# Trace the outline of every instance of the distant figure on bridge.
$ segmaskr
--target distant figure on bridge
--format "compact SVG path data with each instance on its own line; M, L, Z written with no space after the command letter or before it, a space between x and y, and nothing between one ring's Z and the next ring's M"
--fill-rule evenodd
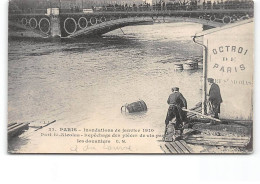
M186 100L180 92L178 87L174 87L173 89L172 87L172 93L169 97L167 101L167 102L169 105L169 106L165 122L166 126L168 125L170 121L174 118L176 119L175 128L176 129L183 129L183 125L185 121L186 123L187 118L187 114L181 109L183 108L187 109L187 102Z
M210 88L208 96L209 96L208 99L210 108L209 108L212 113L214 114L214 118L219 119L220 107L220 105L223 101L221 95L219 86L215 83L214 84L214 79L212 78L208 78L208 83L209 81Z

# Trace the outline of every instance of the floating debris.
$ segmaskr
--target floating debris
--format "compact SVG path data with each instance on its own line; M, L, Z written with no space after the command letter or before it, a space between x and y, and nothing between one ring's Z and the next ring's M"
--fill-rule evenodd
M189 70L202 69L203 67L203 61L198 59L194 59L196 60L187 60L180 62L174 64L174 69L177 70Z
M142 100L139 100L139 101L131 103L132 104L125 104L125 105L121 107L121 112L127 112L131 113L138 112L147 111L147 107L146 103Z
M179 64L174 64L174 69L177 70L183 70L183 64L177 63Z
M183 69L186 70L191 70L198 69L198 62L190 60L186 61L183 65Z

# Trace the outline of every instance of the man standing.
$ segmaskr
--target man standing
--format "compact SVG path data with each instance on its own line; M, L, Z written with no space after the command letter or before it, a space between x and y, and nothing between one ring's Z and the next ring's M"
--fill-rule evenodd
M174 87L173 89L172 87L172 92L173 92L169 97L167 101L167 102L169 105L169 106L165 122L166 126L168 125L170 121L174 118L176 118L176 123L175 128L178 129L182 129L183 127L182 123L186 121L187 117L186 112L183 111L182 108L187 108L187 102L186 100L180 92L178 87Z
M209 96L208 100L209 100L212 110L214 114L214 118L219 119L220 108L220 104L223 102L222 99L219 86L215 83L214 84L214 79L212 78L208 78L209 86L210 84Z

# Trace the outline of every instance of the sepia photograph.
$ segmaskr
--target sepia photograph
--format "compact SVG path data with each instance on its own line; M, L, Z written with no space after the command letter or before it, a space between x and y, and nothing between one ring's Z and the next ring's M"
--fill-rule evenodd
M8 146L7 153L14 154L157 154L163 155L180 154L249 154L253 153L254 85L254 38L255 40L254 0L87 0L9 0L8 15L8 119L6 123Z

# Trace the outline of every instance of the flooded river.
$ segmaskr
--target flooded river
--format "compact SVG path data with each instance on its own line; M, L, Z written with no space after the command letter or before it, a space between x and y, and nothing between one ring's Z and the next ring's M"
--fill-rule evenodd
M9 38L8 100L8 110L9 122L26 122L30 121L39 122L57 120L57 126L82 126L86 127L90 124L119 126L134 127L141 125L160 131L164 131L164 122L168 106L166 102L172 87L178 86L182 94L187 98L188 108L193 107L201 99L200 82L202 70L176 72L173 63L191 58L202 57L202 49L192 41L191 36L198 32L202 31L202 25L190 23L166 23L162 24L131 26L111 32L100 38L87 39L55 40L46 40L39 38ZM130 115L123 114L119 111L122 105L133 102L140 99L144 100L147 104L149 110L145 113ZM14 144L12 149L25 149L28 143L18 147Z

